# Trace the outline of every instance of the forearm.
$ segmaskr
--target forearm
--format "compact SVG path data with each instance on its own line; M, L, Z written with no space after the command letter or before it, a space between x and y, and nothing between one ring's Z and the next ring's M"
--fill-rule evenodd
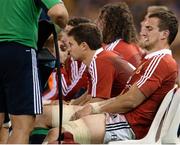
M92 113L101 113L105 112L114 113L125 113L132 110L133 109L143 102L146 98L140 91L137 87L136 85L133 85L130 90L126 93L122 95L115 97L104 101L98 102L93 106L92 104Z
M72 117L76 119L77 119L87 115L94 114L98 114L106 112L111 113L125 113L132 110L133 109L143 102L146 98L137 87L136 85L133 85L130 90L126 93L122 95L117 95L119 96L110 99L98 102L92 103L85 105L83 109L75 113L77 114Z
M127 105L123 104L119 103L117 97L115 98L111 98L111 99L99 102L90 103L90 104L92 107L92 114L97 114L105 112L112 113L124 113L128 111L130 110L128 109L130 109L128 105L127 104L128 107L125 106Z
M129 111L133 108L129 101L124 100L119 98L120 97L115 97L117 98L113 98L106 101L98 102L99 108L99 112L101 113L105 112L112 113L125 113ZM121 103L122 102L124 103Z
M87 94L87 90L85 93L78 98L76 99L72 99L70 102L71 105L83 105L92 98L91 97L91 96Z
M90 103L99 102L104 101L104 99L102 98L93 97L90 101Z

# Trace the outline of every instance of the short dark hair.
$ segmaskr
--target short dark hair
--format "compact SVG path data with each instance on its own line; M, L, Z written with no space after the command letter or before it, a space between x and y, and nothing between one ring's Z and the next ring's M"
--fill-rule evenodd
M164 5L150 5L152 6L148 6L147 11L147 13L152 13L150 14L155 13L161 11L170 11L168 7Z
M80 25L78 24L87 23L93 22L89 19L84 17L75 17L71 18L68 22L68 26L69 25L74 27Z
M156 17L160 20L159 22L159 26L158 26L160 31L165 30L169 30L169 34L170 32L168 39L169 46L172 42L173 42L177 34L178 30L178 22L177 18L173 12L171 11L172 12L165 11L161 11L159 12L154 13L150 15L149 14L149 18Z
M102 19L104 20L103 37L103 42L106 43L110 43L120 38L121 38L128 43L137 42L137 32L134 23L133 17L131 12L128 6L125 2L119 2L115 3L111 3L104 5L100 12L99 18L100 20Z
M85 24L81 24L73 28L68 32L68 36L73 36L75 40L78 44L81 44L82 42L86 42L90 48L90 49L95 50L96 50L101 47L102 41L102 36L101 32L95 24L89 23L83 23Z

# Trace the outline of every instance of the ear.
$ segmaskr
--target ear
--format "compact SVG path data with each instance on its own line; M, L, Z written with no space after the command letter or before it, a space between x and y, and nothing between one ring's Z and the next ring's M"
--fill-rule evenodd
M82 42L80 45L80 46L82 49L83 50L87 50L88 46L89 45L85 42Z
M163 31L162 32L161 39L164 40L162 39L167 39L168 38L170 33L169 30L165 30Z

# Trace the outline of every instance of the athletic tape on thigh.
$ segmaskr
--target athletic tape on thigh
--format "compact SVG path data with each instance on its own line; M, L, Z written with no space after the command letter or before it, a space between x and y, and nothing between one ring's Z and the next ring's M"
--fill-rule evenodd
M72 105L63 105L63 118L62 122L63 124L70 120L71 116L75 113L74 108ZM58 127L59 125L59 106L58 105L54 105L53 107L52 105L52 127Z
M75 142L82 144L90 144L91 142L91 135L88 127L84 122L82 119L81 119L74 121L70 121L62 126L65 130L66 131L68 131L72 133L74 138Z

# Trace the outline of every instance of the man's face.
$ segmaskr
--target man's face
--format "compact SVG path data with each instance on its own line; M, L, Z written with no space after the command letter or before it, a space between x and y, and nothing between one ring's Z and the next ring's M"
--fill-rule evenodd
M70 55L72 56L74 60L81 60L82 55L83 56L81 47L81 43L79 46L78 44L74 39L74 37L72 36L68 36L68 40L70 48L69 51Z
M58 40L59 46L60 47L62 51L67 51L65 50L69 49L69 45L67 36L66 32L63 32L62 30L61 34L61 38Z
M141 24L140 40L140 42L141 46L149 50L157 46L159 42L160 44L161 40L160 42L162 34L163 32L161 31L160 33L159 29L158 24L159 26L159 19L154 17L150 18L148 18L142 23Z

